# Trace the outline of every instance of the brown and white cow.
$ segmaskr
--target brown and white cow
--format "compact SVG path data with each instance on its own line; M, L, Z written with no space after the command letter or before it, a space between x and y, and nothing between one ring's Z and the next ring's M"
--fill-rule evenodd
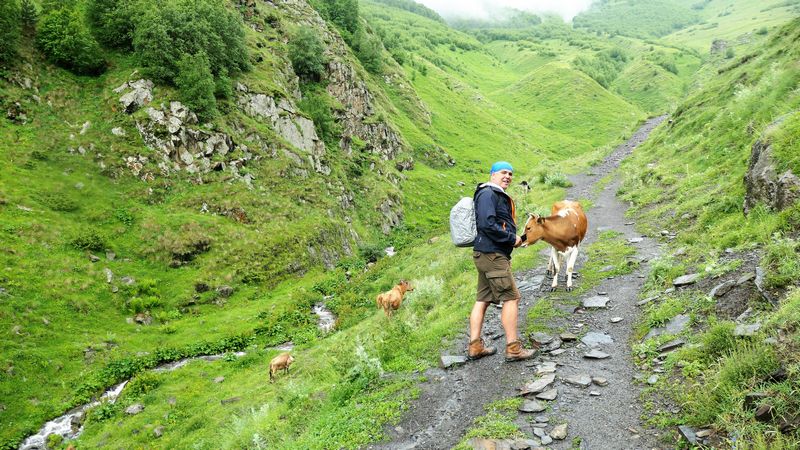
M552 246L550 260L548 264L548 272L553 276L551 290L556 290L559 270L565 258L567 260L566 269L567 276L566 287L567 292L572 290L572 276L580 245L585 236L588 225L587 218L579 202L565 200L553 204L550 217L542 217L531 214L526 222L524 230L526 244L531 245L538 241L543 240Z

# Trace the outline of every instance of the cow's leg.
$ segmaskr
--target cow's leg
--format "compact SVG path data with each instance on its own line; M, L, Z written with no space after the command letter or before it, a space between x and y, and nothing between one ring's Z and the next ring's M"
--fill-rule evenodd
M552 282L551 287L551 291L555 291L557 289L558 279L558 275L560 270L562 259L561 261L562 253L557 251L554 248L552 258L553 258L554 270Z
M567 276L567 291L572 291L572 277L574 269L574 266L576 262L579 251L579 245L576 245L569 250L569 257L567 261L567 266L566 270Z
M550 257L548 261L548 265L547 270L548 274L552 276L555 272L554 265L555 267L556 256L556 252L555 248L551 247Z

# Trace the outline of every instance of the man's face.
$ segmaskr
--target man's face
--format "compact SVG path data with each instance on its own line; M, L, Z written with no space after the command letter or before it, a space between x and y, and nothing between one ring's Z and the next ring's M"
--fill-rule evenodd
M505 190L509 187L513 176L512 171L505 169L498 171L491 174L490 181L500 186Z

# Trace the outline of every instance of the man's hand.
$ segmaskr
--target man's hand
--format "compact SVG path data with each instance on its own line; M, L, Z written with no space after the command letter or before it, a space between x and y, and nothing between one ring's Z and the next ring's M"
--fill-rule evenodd
M517 248L521 246L523 242L520 236L516 236L516 241L514 245L514 248Z

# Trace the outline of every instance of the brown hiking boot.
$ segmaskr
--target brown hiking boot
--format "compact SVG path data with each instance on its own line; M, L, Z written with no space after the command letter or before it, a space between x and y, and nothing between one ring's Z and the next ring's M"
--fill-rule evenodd
M478 338L470 342L468 348L468 359L475 360L487 356L492 355L496 353L496 347L485 347L484 343L482 338Z
M536 349L524 349L521 342L518 340L507 344L505 357L505 361L508 362L520 361L530 359L536 356L538 352Z

